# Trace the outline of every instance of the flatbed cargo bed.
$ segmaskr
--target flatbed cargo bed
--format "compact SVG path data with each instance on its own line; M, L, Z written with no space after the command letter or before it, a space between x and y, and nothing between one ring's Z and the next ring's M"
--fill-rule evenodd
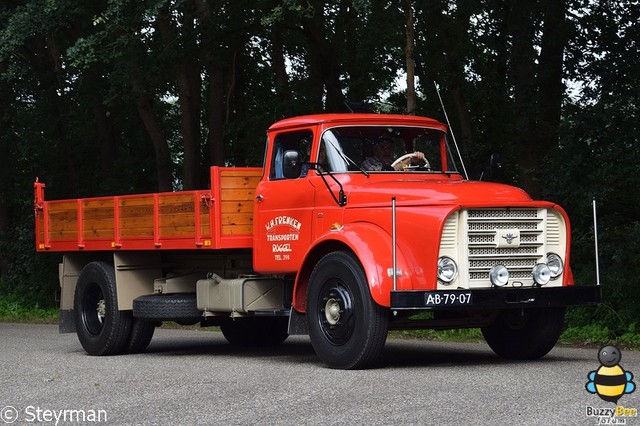
M211 167L211 189L187 191L45 201L44 196L45 183L34 182L36 222L36 250L44 252L142 250L195 250L241 248L251 248L253 239L253 200L256 187L262 174L262 168L219 167Z

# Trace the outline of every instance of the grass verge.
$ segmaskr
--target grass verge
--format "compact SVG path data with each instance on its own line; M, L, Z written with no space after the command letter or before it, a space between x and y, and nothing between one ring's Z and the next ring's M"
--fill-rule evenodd
M58 323L59 313L59 308L43 308L36 305L27 307L17 302L11 302L0 300L0 322L30 323L39 324L54 324Z

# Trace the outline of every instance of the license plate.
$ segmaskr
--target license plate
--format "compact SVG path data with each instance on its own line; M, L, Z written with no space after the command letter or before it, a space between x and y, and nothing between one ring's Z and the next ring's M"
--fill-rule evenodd
M460 305L464 305L471 304L472 298L472 293L468 292L430 292L425 294L425 306L437 306Z

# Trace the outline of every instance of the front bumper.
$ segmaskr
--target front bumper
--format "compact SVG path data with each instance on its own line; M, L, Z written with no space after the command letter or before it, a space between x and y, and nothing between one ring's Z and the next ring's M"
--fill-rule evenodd
M600 286L569 286L565 287L535 288L507 288L478 290L424 291L391 291L391 310L479 310L525 308L561 307L575 305L591 305L598 304L601 300L601 291Z

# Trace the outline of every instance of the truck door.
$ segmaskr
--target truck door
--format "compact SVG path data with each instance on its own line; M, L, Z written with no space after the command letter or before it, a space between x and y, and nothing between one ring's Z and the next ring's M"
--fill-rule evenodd
M267 152L265 176L256 189L256 197L254 203L254 251L253 262L255 271L262 273L289 273L297 271L311 242L312 230L311 220L313 211L314 189L307 178L302 163L308 160L313 133L309 130L285 132L276 134ZM299 170L292 175L291 164L297 164Z

